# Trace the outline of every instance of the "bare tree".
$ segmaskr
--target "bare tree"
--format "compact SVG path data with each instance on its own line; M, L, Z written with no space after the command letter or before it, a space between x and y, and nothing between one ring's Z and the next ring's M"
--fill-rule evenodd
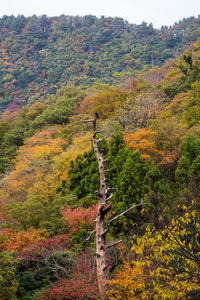
M106 235L108 231L108 225L106 229L106 224L109 224L132 209L133 208L142 204L142 200L139 204L132 206L122 213L117 216L106 222L105 217L111 208L111 205L107 202L112 198L113 194L110 191L113 189L107 187L105 172L106 172L104 164L107 159L104 160L99 150L98 143L103 139L101 138L97 139L97 134L101 132L97 130L97 119L99 119L99 116L96 112L93 120L85 120L85 122L93 122L93 135L92 139L93 147L98 163L100 179L100 187L97 192L98 200L98 206L97 213L95 221L96 223L96 229L93 230L87 239L88 241L92 234L96 232L96 255L97 277L98 285L100 297L102 300L105 297L106 287L108 280L107 268L108 266L106 262L106 255L107 249L116 245L123 240L115 241L112 245L107 245L106 239Z
M125 130L127 125L132 129L136 127L139 128L148 128L151 119L155 118L155 117L157 113L163 106L168 100L165 94L159 91L155 90L153 91L148 91L139 93L137 96L131 96L125 104L124 108L119 109L115 117L121 124L123 126L123 130Z

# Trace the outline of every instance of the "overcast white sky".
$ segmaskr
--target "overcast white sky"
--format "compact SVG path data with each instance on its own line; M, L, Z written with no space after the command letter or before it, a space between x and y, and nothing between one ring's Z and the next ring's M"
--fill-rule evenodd
M121 17L132 23L140 24L143 20L148 23L152 22L155 27L160 27L163 25L173 25L175 21L191 16L196 16L200 15L200 0L97 0L99 1L93 0L0 0L0 18L4 15L16 15L22 14L26 16L32 16L33 14L40 15L46 14L48 16L58 16L62 14L68 15L81 16L88 14L94 15L98 17L103 16Z

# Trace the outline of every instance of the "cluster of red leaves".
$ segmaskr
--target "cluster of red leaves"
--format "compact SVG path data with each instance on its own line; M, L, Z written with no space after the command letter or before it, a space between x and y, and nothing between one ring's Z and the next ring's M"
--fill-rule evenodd
M95 259L86 253L81 255L76 259L73 271L72 278L61 279L55 283L51 283L51 288L44 291L41 297L37 298L39 300L50 300L57 299L55 300L72 299L94 299L98 292L98 288L97 284L96 273Z
M62 251L67 249L67 246L69 243L70 238L69 235L59 235L52 238L48 238L43 241L36 243L32 245L28 248L18 255L24 262L29 261L39 261L43 258L49 256L54 251Z
M81 226L81 224L85 222L86 223L92 228L94 227L94 220L96 215L97 209L96 205L93 205L93 206L86 208L88 209L84 209L81 207L77 207L79 208L72 209L68 206L67 206L62 210L62 214L66 224L67 229L70 231L71 231L72 229L73 233L79 230Z
M44 291L43 295L40 299L46 300L50 300L57 299L55 300L72 299L84 299L84 297L86 297L90 299L94 299L94 297L97 293L97 286L96 282L92 282L85 279L82 279L81 276L79 278L63 279L62 279L56 283L51 284L51 288L45 291Z

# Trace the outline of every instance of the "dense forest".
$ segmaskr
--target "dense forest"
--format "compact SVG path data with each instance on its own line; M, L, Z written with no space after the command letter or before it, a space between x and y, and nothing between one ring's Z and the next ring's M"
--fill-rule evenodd
M170 58L174 58L184 50L200 36L200 17L184 19L170 27L164 26L160 29L153 28L152 24L143 23L139 25L130 24L121 18L109 18L103 17L99 19L91 15L83 17L62 16L49 18L44 15L40 17L35 16L26 18L22 15L17 17L11 16L3 16L0 20L0 90L6 94L0 104L0 109L4 109L8 106L12 111L27 103L32 103L39 97L45 97L56 92L57 88L70 82L77 86L83 85L87 86L97 81L110 84L115 84L119 78L119 73L133 75L133 72L151 66L160 66Z
M98 146L106 167L106 182L109 186L105 218L106 237L108 245L106 255L106 265L105 272L108 279L104 297L111 300L136 299L190 299L197 300L200 296L200 93L200 18L185 19L169 28L165 26L159 30L148 24L132 25L120 18L72 17L63 15L59 17L2 17L0 21L2 59L0 63L1 102L0 137L0 300L18 299L27 300L99 299L96 261L95 222L97 215L97 200L99 196L99 167L91 141L94 137L92 123L88 122L96 116Z

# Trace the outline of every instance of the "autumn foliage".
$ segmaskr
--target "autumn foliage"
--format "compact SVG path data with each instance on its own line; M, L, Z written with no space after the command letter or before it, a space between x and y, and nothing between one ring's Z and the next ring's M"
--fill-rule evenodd
M148 161L152 158L157 159L163 155L163 152L158 150L156 147L155 140L156 132L151 130L147 130L143 128L144 129L139 129L133 134L126 132L124 134L126 143L128 148L133 150L137 150L141 153L142 158Z
M40 230L32 228L29 229L31 230L26 231L22 231L16 232L12 229L6 229L2 230L0 238L0 247L1 251L10 252L14 250L16 254L17 253L21 253L25 248L32 246L31 245L45 240L45 235L46 231L44 230Z
M154 30L152 25L142 24L135 27L118 18L73 17L65 16L50 18L44 17L4 17L0 20L2 26L1 35L3 40L1 52L3 59L0 63L2 82L0 93L0 293L0 299L53 299L98 299L98 295L95 256L98 257L94 232L97 209L96 202L100 198L98 165L95 154L91 147L92 127L91 119L96 111L101 118L96 120L97 130L97 141L105 166L106 190L105 209L100 212L107 214L102 237L107 234L108 248L105 245L108 264L102 270L109 273L108 296L110 300L137 299L158 299L175 300L200 299L200 223L199 216L200 156L200 40L177 59L160 68L153 66L157 62L169 58L182 40L189 42L194 38L193 30L199 28L199 18L192 18L181 22L169 28L164 27L160 30ZM14 48L19 50L15 58L11 54ZM116 247L119 239L124 240L124 245ZM32 43L25 43L30 33ZM141 73L133 73L134 69L143 69ZM156 45L152 44L154 34L157 38ZM150 69L144 69L143 59ZM138 40L137 47L133 47L134 40ZM120 57L118 49L125 52ZM20 49L21 37L24 43ZM106 138L102 139L102 129ZM111 46L113 38L116 44ZM57 61L57 55L63 58ZM71 82L65 87L64 82ZM110 86L113 81L116 85ZM25 60L19 58L25 56Z
M102 119L107 119L107 118L112 116L115 111L121 106L124 105L128 97L128 93L117 88L109 88L95 94L92 94L86 97L83 101L80 106L80 112L83 113L87 112L89 114L93 115L95 111L97 111Z
M42 297L39 297L38 300L41 299L52 299L50 300L56 299L60 300L65 299L92 299L96 298L98 292L96 274L96 269L95 264L94 257L90 257L88 253L78 256L74 263L74 267L72 273L72 278L62 279L55 283L51 283L51 288L44 291Z
M138 295L142 299L146 299L149 297L165 299L187 299L187 297L195 294L199 296L199 255L200 251L199 236L199 216L193 207L196 203L192 202L192 206L186 207L185 205L179 206L180 211L184 212L177 218L172 220L168 226L159 232L148 227L145 235L133 242L132 251L132 260L124 259L123 264L116 274L114 279L109 282L111 288L110 293L110 299L138 299Z
M80 228L83 223L87 223L91 229L94 227L94 222L97 210L97 207L94 205L86 209L80 207L73 209L72 209L68 206L62 209L62 214L65 221L65 225L67 229L71 232L77 232L78 228L79 230Z

